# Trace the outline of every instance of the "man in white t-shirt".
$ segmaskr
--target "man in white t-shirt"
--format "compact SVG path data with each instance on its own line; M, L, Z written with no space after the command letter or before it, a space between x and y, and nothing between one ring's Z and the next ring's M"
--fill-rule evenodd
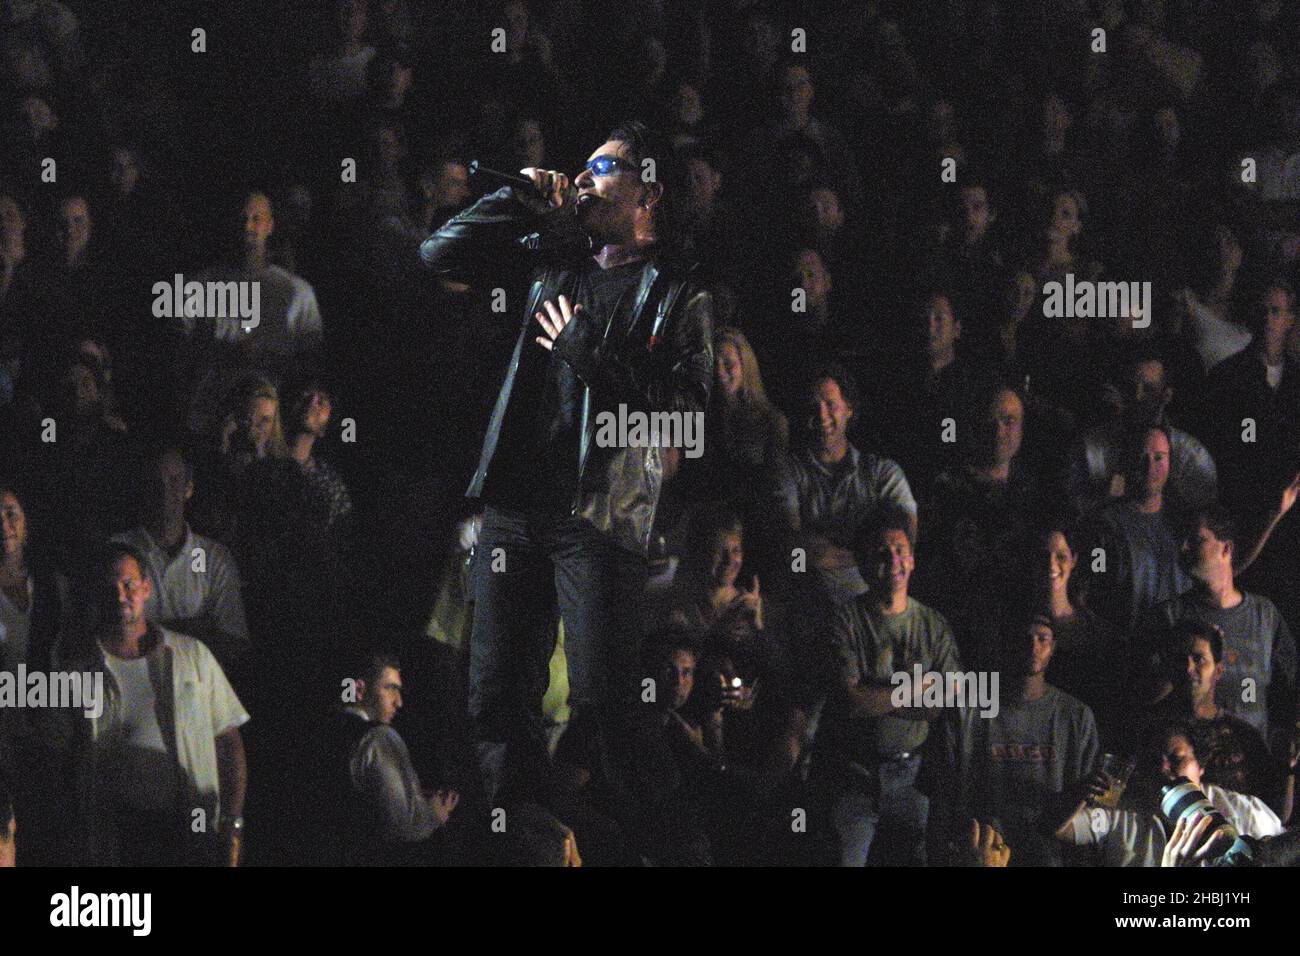
M238 317L197 319L190 316L181 316L187 333L199 333L229 344L241 345L255 354L297 355L319 347L322 333L322 322L314 289L305 280L270 262L268 244L275 227L272 202L264 192L254 191L245 196L237 222L242 256L235 264L215 266L198 277L199 281L259 281L259 313L256 326ZM208 329L197 329L196 323L206 322Z
M92 643L75 669L103 676L103 705L98 715L78 719L76 756L78 810L87 861L101 864L180 865L216 859L237 866L247 772L240 727L250 719L214 657L201 642L147 622L145 608L153 592L143 557L127 544L111 543L91 566L100 614Z
M207 434L222 399L240 378L253 369L281 376L305 364L323 345L323 322L314 289L306 280L270 262L268 244L275 227L272 202L264 192L254 191L245 196L234 226L239 246L233 261L216 264L193 278L201 283L256 283L257 324L236 316L200 318L182 315L176 319L189 342L199 378L191 402L188 426L197 434ZM250 284L242 302L253 303L253 288Z
M1107 791L1110 780L1100 770L1083 780L1075 812L1057 832L1057 838L1067 844L1094 848L1098 865L1159 867L1169 834L1160 812L1160 788L1181 777L1196 786L1241 835L1256 838L1273 837L1283 832L1282 822L1263 800L1202 782L1202 771L1192 742L1195 734L1176 724L1157 731L1148 749L1149 769L1125 792L1114 809L1095 805L1097 798Z

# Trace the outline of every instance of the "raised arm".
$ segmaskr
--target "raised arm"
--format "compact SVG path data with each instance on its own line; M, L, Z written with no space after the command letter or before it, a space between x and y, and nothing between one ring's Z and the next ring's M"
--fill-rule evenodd
M447 222L422 242L419 251L422 264L439 276L482 288L501 283L511 271L522 268L529 251L518 241L537 229L540 217L516 197L513 187L506 186L483 197Z

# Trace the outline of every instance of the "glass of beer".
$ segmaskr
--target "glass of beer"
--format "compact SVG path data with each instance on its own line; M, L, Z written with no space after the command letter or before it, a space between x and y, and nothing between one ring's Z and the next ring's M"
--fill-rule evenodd
M1115 809L1125 789L1134 765L1132 761L1126 761L1114 754L1107 753L1102 756L1100 768L1109 777L1110 783L1108 790L1093 801L1094 805L1111 809Z

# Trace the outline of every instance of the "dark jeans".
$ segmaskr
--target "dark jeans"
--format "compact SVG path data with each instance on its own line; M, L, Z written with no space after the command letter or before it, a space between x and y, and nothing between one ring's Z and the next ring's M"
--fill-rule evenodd
M488 799L493 801L506 778L532 785L547 756L541 704L547 685L548 663L554 649L553 619L557 606L564 622L571 708L574 716L587 711L601 712L631 696L640 636L640 610L646 578L645 558L622 549L584 521L570 515L487 506L477 544L473 573L474 614L470 646L469 707Z

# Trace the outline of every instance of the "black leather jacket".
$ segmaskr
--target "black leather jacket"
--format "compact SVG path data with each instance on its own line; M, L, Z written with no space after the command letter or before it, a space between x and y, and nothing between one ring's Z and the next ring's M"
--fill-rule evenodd
M690 268L662 254L645 263L633 295L629 321L616 330L611 317L601 330L600 323L572 321L555 341L554 353L570 365L582 384L578 489L570 510L631 551L646 554L661 491L663 466L659 447L600 447L594 440L598 413L626 405L629 411L705 412L714 374L711 294L692 281ZM540 333L532 318L543 302L564 294L572 300L587 248L573 243L577 223L564 213L537 216L520 203L509 186L501 188L454 217L420 245L421 260L437 274L482 288L509 287L512 278L528 282L519 334L467 495L476 499L492 488L494 458L507 416L536 413L511 400L523 350Z

